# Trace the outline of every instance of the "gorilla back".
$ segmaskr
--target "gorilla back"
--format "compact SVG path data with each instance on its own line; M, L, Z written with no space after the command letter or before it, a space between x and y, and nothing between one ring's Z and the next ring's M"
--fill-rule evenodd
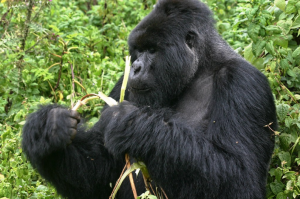
M87 198L107 199L112 190L110 185L115 183L124 165L124 154L128 153L131 157L145 162L151 177L153 186L159 186L164 190L169 199L261 199L265 197L265 187L269 164L274 146L274 134L267 125L276 130L277 122L273 97L266 78L260 72L232 50L216 31L211 13L205 5L197 0L160 0L151 13L140 22L130 35L128 41L132 64L128 85L125 97L127 101L112 107L104 107L100 119L91 130L77 129L79 114L57 105L50 105L42 107L36 112L29 116L23 130L23 149L33 166L37 168L41 175L53 184L60 194L72 199ZM128 180L121 187L117 197L121 199L133 198ZM110 97L119 100L122 77L112 90ZM134 178L139 195L145 191L142 179Z

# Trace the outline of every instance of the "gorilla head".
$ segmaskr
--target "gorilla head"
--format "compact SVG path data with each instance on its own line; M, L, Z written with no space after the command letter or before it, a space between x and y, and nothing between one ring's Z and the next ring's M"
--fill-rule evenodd
M159 107L169 105L181 94L183 90L193 79L198 71L203 71L208 64L206 60L208 52L207 47L209 44L206 38L212 39L216 36L210 10L203 4L196 0L187 1L183 4L180 0L161 0L147 17L143 19L131 33L128 40L129 48L133 63L129 79L130 100L141 105L150 105L155 107Z

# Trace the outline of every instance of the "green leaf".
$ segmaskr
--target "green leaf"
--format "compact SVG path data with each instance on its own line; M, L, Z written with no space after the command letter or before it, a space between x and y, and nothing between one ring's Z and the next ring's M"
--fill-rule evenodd
M146 198L149 199L157 199L157 197L153 195L150 195Z
M288 197L285 193L281 192L277 194L279 195L276 196L276 199L287 199Z
M295 180L296 176L296 172L294 171L286 171L284 174L283 178L290 180Z
M275 169L274 168L270 168L269 172L270 176L275 176Z
M300 27L300 14L295 20L292 25L291 29L295 29Z
M283 47L283 48L287 48L288 46L288 40L282 36L274 36L276 37L272 37L273 42L274 40L274 45L279 45Z
M143 173L143 176L144 174L145 178L150 177L145 175L149 175L145 164L142 162L136 162L132 164L131 164L130 168L127 169L124 173L121 178L112 195L112 199L114 199L122 183L128 175L132 172L137 169L141 169L143 171L147 171L147 174Z
M297 74L292 70L288 69L287 74L292 77L297 77Z
M274 56L275 54L274 44L273 46L274 42L272 41L270 41L266 43L266 50L271 54Z
M274 34L280 34L282 32L280 28L278 26L272 25L268 25L270 26L266 26L265 28L267 32L267 34L271 35Z
M254 56L252 52L252 44L251 44L247 46L246 45L244 52L244 58L251 63L253 59Z
M289 152L285 152L281 151L283 152L278 153L278 156L282 163L285 162L285 165L288 167L290 167L291 163L291 157Z
M260 26L256 24L252 23L250 23L250 25L248 27L247 31L250 38L255 42L258 40L258 36L260 28Z
M21 125L24 125L26 122L27 121L23 121L18 123Z
M278 104L276 108L277 110L277 115L280 121L283 121L287 115L287 114L289 111L289 105L285 104L279 104L279 106Z
M277 22L277 26L281 28L282 32L286 35L288 34L290 30L292 25L292 21L290 20L281 20Z
M291 140L291 136L289 134L283 133L279 136L280 144L280 145L283 149L284 150L288 150L290 148Z
M292 124L293 123L293 119L292 118L286 117L284 121L286 128L287 126L289 129Z
M289 180L286 185L286 190L292 190L293 189L293 185L292 187L293 184L293 181L291 180Z
M285 185L283 183L279 182L272 182L271 184L270 182L270 187L272 191L275 195L279 194L284 189Z
M282 170L279 169L281 168L277 168L275 171L275 177L278 183L279 182L281 181L281 178L283 174Z
M257 57L262 53L264 48L266 44L266 41L261 40L255 43L252 43L252 50L253 54Z
M285 0L275 0L275 2L274 2L276 7L280 8L282 11L286 11L285 10L286 5Z
M273 60L270 64L270 68L271 72L274 72L277 66L276 62L274 61Z
M53 29L54 32L59 33L60 32L59 28L58 28L54 25L49 25L49 27Z
M47 187L43 185L39 185L36 189L38 191L46 191L49 189Z
M289 0L287 6L286 4L286 8L285 12L288 14L290 14L296 11L296 9L295 4L299 1L297 0Z
M281 67L280 68L285 71L287 71L289 69L290 65L287 59L283 59L280 61L280 65Z
M292 57L295 58L300 55L300 47L299 47L292 53Z
M264 59L262 58L258 58L253 55L252 50L252 44L249 44L246 48L245 46L244 57L247 61L248 61L258 69L260 70L264 68Z

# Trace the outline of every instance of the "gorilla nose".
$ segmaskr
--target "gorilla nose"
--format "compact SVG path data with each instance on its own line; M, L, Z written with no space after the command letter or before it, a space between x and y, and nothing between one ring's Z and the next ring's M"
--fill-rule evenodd
M139 71L140 73L143 68L144 67L143 62L139 61L140 60L135 60L132 65L132 69L134 73L134 75L138 75Z

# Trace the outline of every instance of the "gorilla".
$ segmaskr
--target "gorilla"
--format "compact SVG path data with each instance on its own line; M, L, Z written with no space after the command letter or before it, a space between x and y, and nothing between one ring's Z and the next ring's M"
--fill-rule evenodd
M154 186L162 188L169 199L265 199L267 173L274 146L274 134L272 130L276 129L277 124L274 100L267 80L264 75L231 49L215 30L211 12L205 4L195 0L160 0L151 13L142 20L130 34L128 41L132 64L124 102L112 107L104 106L100 119L92 128L87 130L82 125L78 125L80 118L78 113L56 104L42 106L27 118L23 131L22 148L31 163L43 177L55 186L59 194L70 199L108 199L125 163L124 155L128 154L134 161L139 160L146 164ZM118 199L134 198L128 178L122 185L117 195ZM134 176L138 194L145 192L145 186L141 175ZM110 93L110 97L119 100L122 77Z

